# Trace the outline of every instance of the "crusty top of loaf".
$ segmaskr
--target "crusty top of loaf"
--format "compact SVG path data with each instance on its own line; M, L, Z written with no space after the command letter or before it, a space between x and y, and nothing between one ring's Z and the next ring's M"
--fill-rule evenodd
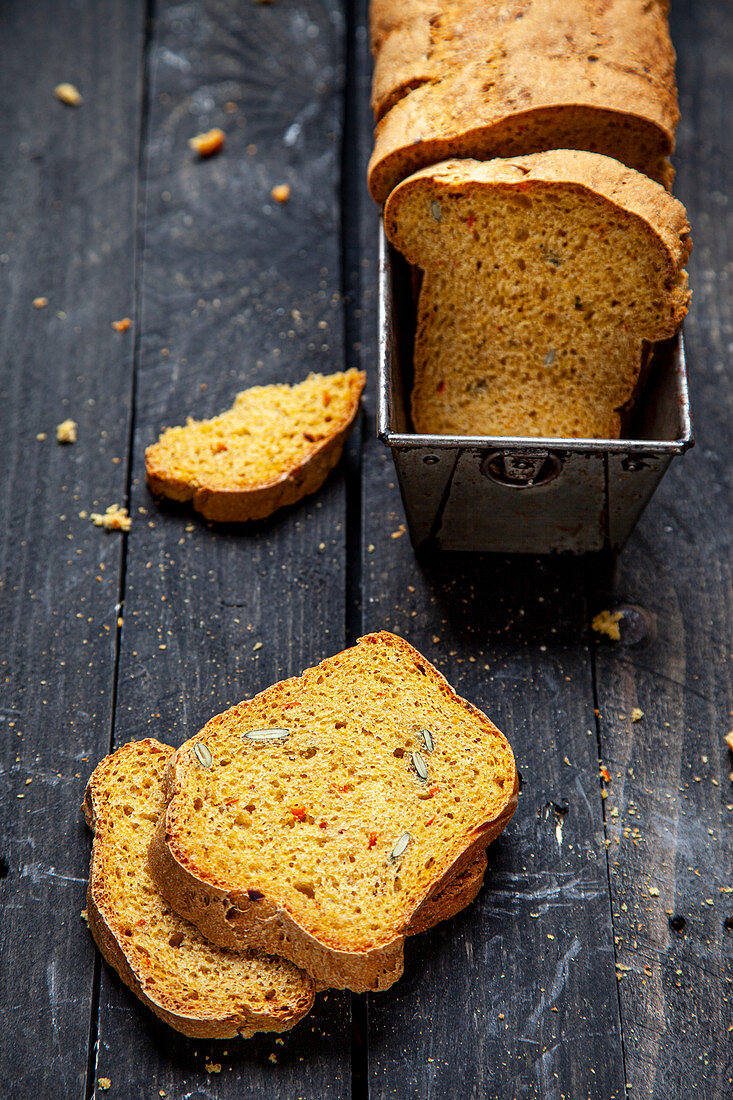
M514 0L488 5L476 0L437 5L431 16L418 5L408 5L404 18L387 19L380 8L372 18L376 57L373 104L379 122L369 171L370 191L381 202L400 179L423 166L452 156L485 157L531 153L545 148L572 147L607 153L668 185L672 178L666 159L673 150L678 113L673 57L664 4L641 0L569 0L565 4L543 0Z
M167 819L167 843L177 862L202 883L224 891L245 910L252 898L274 903L308 936L336 951L373 953L407 932L412 916L427 896L477 854L508 821L516 805L516 771L509 743L484 714L458 696L427 660L402 639L384 632L367 636L355 646L217 716L176 754ZM283 740L249 739L248 732L280 728Z

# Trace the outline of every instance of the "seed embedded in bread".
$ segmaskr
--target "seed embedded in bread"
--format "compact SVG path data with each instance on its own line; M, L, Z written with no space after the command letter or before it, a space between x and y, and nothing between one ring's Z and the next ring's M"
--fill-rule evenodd
M636 392L645 343L673 336L687 310L690 297L684 265L691 247L685 209L658 184L611 159L592 153L557 150L509 160L445 162L412 175L395 189L385 206L385 230L390 240L424 275L420 292L414 354L413 422L418 433L550 437L616 438L620 435L623 413Z
M231 409L209 420L197 421L189 418L185 426L164 430L157 443L146 449L146 476L151 491L179 501L188 501L207 518L221 522L239 522L263 518L317 490L341 457L343 446L355 422L365 379L364 373L352 370L327 376L314 374L295 386L283 384L253 387L240 393Z

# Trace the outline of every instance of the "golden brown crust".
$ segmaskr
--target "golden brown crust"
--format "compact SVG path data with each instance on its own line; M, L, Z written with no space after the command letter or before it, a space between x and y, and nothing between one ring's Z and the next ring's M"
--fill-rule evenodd
M491 6L477 0L460 0L429 12L411 4L403 18L380 16L372 38L376 55L373 104L378 123L368 174L370 192L381 203L399 181L424 166L452 157L483 158L522 155L551 148L581 148L611 156L670 187L672 174L668 161L679 116L674 71L674 53L669 36L665 4L636 0L510 0Z
M136 948L135 941L125 930L125 918L119 914L114 897L116 882L110 879L110 858L105 850L112 829L120 825L111 812L108 783L109 770L114 761L118 774L126 768L125 758L130 757L130 767L140 768L140 754L163 761L171 757L174 750L151 739L126 745L98 766L89 781L82 807L87 823L95 834L87 895L87 918L90 930L102 954L136 996L161 1019L187 1036L197 1038L229 1038L237 1036L250 1037L258 1031L281 1032L290 1028L311 1010L315 993L315 986L304 974L300 976L301 991L298 999L282 1003L275 999L265 1004L266 1011L256 1010L243 989L240 1004L233 1003L229 1013L215 1013L199 1004L198 1011L182 1012L182 1003L188 979L185 971L170 974L168 985L164 988L150 965L146 965L147 950ZM173 916L170 931L179 932L183 922ZM145 771L142 780L157 782L155 772ZM130 785L128 796L131 803L135 800L134 786ZM186 933L198 939L198 932L191 927ZM263 967L270 961L263 958Z
M159 822L149 852L151 874L175 910L194 922L211 941L239 950L251 944L284 956L316 977L320 987L330 986L358 991L386 989L402 974L404 937L416 928L432 925L430 902L459 876L463 876L510 820L517 802L517 777L511 753L504 738L480 711L455 694L438 671L404 640L384 632L364 637L358 645L383 645L395 647L429 677L451 704L465 709L494 738L510 768L497 810L474 826L470 834L456 837L448 860L436 861L440 871L414 905L400 931L373 935L374 946L367 950L342 950L327 928L307 930L300 921L277 897L268 895L266 882L254 891L238 889L205 867L179 831L179 797L189 782L193 791L197 779L189 742L182 747L172 762L168 783L170 799L166 813ZM212 720L199 736L214 744L217 728L246 715L247 702ZM295 682L285 680L250 702L262 701ZM303 675L316 676L341 654ZM431 907L434 914L441 910L437 902ZM481 883L471 879L477 890Z
M354 426L359 410L365 379L365 373L352 370L346 376L350 393L349 409L340 421L334 423L327 438L314 443L302 461L272 480L244 488L215 486L205 483L201 484L173 473L164 447L154 444L147 448L145 454L147 483L152 492L180 502L191 501L195 510L211 521L226 523L245 522L266 518L282 507L288 506L317 491L340 460L345 442Z

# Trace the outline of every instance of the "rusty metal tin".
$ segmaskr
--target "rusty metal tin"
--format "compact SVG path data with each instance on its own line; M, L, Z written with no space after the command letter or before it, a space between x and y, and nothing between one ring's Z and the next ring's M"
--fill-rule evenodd
M634 415L634 438L603 440L424 435L411 432L408 409L411 385L414 312L411 269L389 244L380 228L378 434L392 452L413 546L431 545L444 550L544 553L597 551L607 547L621 549L673 458L693 446L683 335L655 346L647 380Z

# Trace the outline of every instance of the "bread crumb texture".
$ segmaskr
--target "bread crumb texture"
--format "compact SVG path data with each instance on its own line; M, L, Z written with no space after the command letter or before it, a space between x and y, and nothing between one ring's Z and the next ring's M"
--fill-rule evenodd
M623 617L623 611L618 611L612 612L608 610L603 610L594 616L591 625L594 632L605 635L613 641L620 641L620 629L619 624Z
M95 526L101 527L107 530L129 532L132 520L128 513L127 509L116 504L112 504L106 509L104 513L91 513L90 520Z
M63 82L56 86L54 90L54 95L58 100L66 105L77 107L84 101L77 87L71 83Z
M345 439L356 418L365 376L356 370L326 376L314 373L297 385L278 384L253 387L238 394L231 409L209 420L188 419L186 425L167 429L146 452L147 479L151 490L182 501L193 499L194 507L209 518L235 521L261 517L317 489L340 457Z
M414 352L415 379L411 411L416 431L427 433L569 438L618 438L623 414L635 395L644 357L645 343L673 336L687 311L690 296L683 266L691 249L685 209L658 184L598 154L560 150L506 161L449 161L408 178L392 193L385 207L385 229L392 243L415 265L423 269Z
M100 763L89 782L85 812L95 831L88 910L92 929L103 953L130 986L162 1017L186 1034L198 1036L228 1036L255 1031L282 1031L292 1026L311 1008L314 993L312 980L287 961L253 952L239 954L211 945L194 926L172 912L157 889L148 871L147 852L155 824L165 805L162 777L173 750L150 739L128 744Z
M77 436L78 424L72 419L66 419L57 426L56 431L56 438L59 443L66 444L74 444L77 440Z
M384 632L363 638L357 645L217 716L176 754L175 793L167 814L168 842L177 861L198 878L228 890L252 909L265 897L284 909L308 934L335 951L370 952L404 934L417 907L468 850L478 854L509 820L516 804L516 770L510 744L486 716L457 695L427 660L400 638ZM261 739L270 729L282 739Z
M218 153L223 149L226 138L225 134L220 128L214 128L207 132L198 134L190 139L188 143L190 148L196 152L200 158L204 159L212 156Z

